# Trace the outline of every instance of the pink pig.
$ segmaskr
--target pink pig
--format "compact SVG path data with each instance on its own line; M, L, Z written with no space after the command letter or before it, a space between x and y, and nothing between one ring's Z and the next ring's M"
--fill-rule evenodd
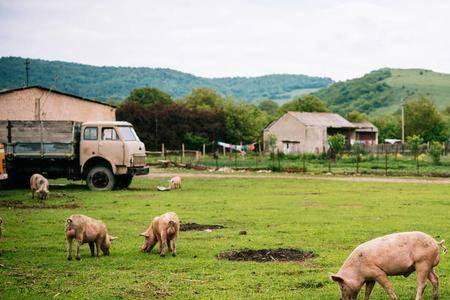
M340 287L342 300L356 300L359 292L363 285L366 284L365 300L369 299L372 289L377 281L384 288L391 299L398 299L387 276L395 276L402 275L406 277L415 271L417 272L418 287L415 300L420 300L426 287L427 279L431 282L432 290L433 300L438 299L438 289L439 281L434 269L439 263L439 246L443 247L444 254L447 250L444 244L444 240L437 242L430 236L422 232L403 232L388 235L371 240L360 245L353 251L336 274L331 275L331 279L339 284Z

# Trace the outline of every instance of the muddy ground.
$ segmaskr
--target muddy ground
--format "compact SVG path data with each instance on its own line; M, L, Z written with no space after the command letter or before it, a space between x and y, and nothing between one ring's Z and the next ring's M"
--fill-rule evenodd
M218 259L226 259L234 261L251 261L262 262L285 261L303 261L319 256L311 251L307 251L292 249L279 248L277 249L268 249L252 250L248 249L240 250L234 250L229 252L225 252L218 255Z

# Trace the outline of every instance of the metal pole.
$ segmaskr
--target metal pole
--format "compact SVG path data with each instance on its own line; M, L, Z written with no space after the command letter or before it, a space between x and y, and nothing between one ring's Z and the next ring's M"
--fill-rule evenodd
M402 144L406 143L405 142L405 127L404 122L405 124L404 119L404 103L405 99L404 97L401 101L401 115L402 131Z

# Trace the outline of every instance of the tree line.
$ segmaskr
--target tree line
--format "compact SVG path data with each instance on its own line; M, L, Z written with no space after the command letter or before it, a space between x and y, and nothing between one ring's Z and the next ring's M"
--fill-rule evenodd
M131 122L148 149L160 149L161 144L165 144L166 149L178 149L183 142L186 149L199 150L205 143L214 152L214 144L218 141L236 144L261 142L263 131L265 127L288 111L319 112L330 112L330 110L319 97L310 94L299 96L280 106L277 102L267 99L254 104L241 101L237 101L230 97L226 97L209 88L195 88L185 97L178 99L174 99L167 93L156 88L149 88L145 87L133 90L122 104L117 108L117 119ZM405 136L420 136L425 143L434 141L443 142L447 141L449 134L450 106L443 112L438 111L431 100L425 96L407 100L404 107L405 117ZM360 122L369 121L379 128L379 142L383 142L387 138L401 138L401 124L400 111L390 114L375 116L370 116L357 111L348 112L344 117L351 122Z

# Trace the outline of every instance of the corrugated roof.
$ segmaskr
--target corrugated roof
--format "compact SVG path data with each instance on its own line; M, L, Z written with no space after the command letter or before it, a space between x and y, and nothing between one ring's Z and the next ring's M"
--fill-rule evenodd
M287 112L291 115L307 126L317 126L331 128L355 128L355 126L351 123L339 115L334 113L314 112Z
M0 91L0 94L4 94L23 90L35 88L41 89L46 91L49 92L55 93L71 97L86 101L95 103L107 106L114 108L116 108L115 106L107 103L91 99L86 98L72 94L45 87L37 85L33 85L33 86L24 87L6 90Z
M357 131L362 132L378 132L378 128L376 126L369 122L362 122L360 123L353 123L357 129Z

